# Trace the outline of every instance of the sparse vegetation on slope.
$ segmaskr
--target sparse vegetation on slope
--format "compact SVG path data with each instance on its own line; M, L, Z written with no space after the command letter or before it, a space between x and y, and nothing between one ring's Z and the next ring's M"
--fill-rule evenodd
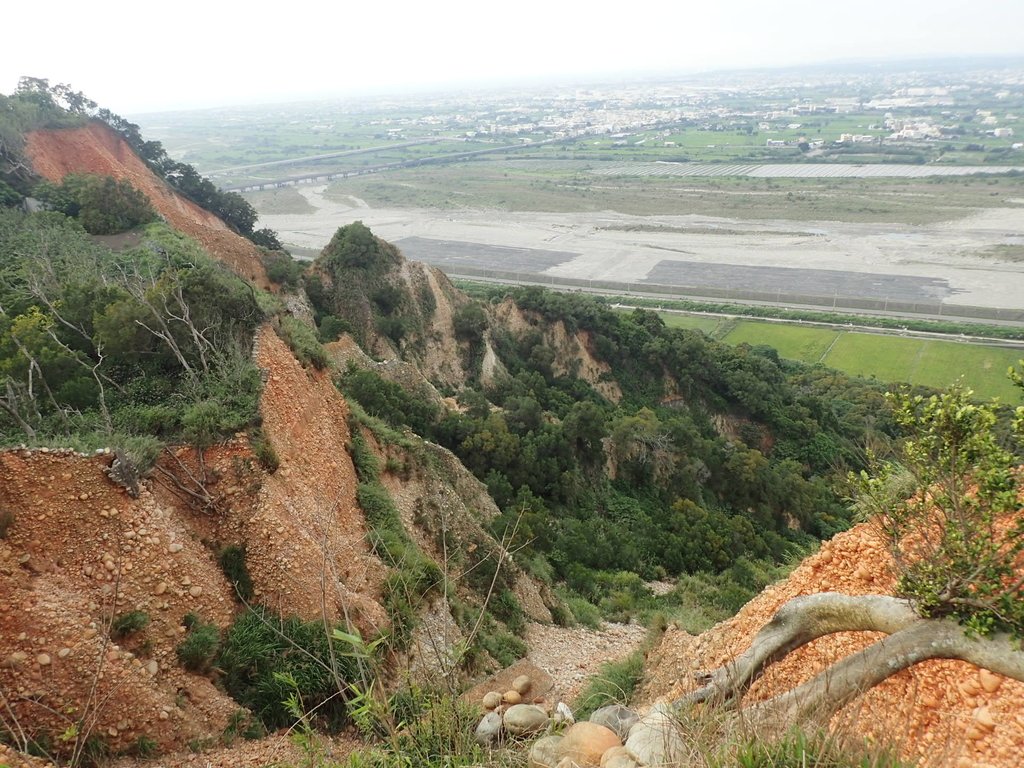
M153 463L149 441L183 440L205 446L248 425L254 419L260 380L247 352L262 314L251 287L210 260L195 243L158 224L149 226L140 247L116 254L92 242L75 222L57 213L26 214L0 210L0 370L4 376L0 407L0 440L8 444L46 442L85 447L122 446L143 466Z

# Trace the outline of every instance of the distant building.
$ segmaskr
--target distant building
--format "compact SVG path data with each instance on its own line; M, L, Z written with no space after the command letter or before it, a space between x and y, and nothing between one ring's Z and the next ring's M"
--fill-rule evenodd
M992 134L996 138L1009 138L1013 136L1014 132L1012 128L1006 127L1001 127L993 130Z

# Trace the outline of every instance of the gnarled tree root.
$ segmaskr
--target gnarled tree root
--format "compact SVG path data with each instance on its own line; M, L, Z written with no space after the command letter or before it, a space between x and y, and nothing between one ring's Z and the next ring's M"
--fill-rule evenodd
M1020 681L1024 681L1024 655L1019 642L1008 635L971 636L952 619L926 619L919 616L907 600L886 596L849 596L836 593L823 593L792 599L780 608L771 621L756 635L749 649L711 674L709 683L674 702L677 708L703 702L736 708L749 688L771 664L818 637L845 631L876 631L888 635L860 652L838 661L810 681L775 697L742 709L745 720L755 722L824 722L862 693L900 671L928 659L958 659Z

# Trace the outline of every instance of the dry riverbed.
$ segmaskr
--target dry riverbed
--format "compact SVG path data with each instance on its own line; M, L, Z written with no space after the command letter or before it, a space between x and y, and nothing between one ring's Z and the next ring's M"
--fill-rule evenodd
M324 246L339 226L360 219L386 240L406 245L407 254L457 273L460 264L577 279L659 282L667 276L692 276L719 284L733 280L791 288L798 279L822 295L849 288L872 298L888 297L992 307L1024 308L1024 262L999 258L1000 246L1024 243L1024 207L993 207L955 220L923 225L777 220L748 220L695 215L632 216L611 211L574 213L512 212L468 208L451 211L372 207L356 197L325 195L325 186L300 186L295 189L309 205L303 212L262 214L259 225L276 229L286 244L316 251Z

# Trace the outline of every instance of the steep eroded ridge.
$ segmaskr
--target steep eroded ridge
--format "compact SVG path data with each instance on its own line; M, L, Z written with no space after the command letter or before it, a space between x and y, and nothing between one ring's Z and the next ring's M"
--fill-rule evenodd
M239 275L262 287L269 286L257 247L231 230L217 217L176 192L154 174L119 135L104 124L94 121L77 128L33 131L27 134L25 149L35 172L56 184L70 173L86 173L104 175L128 181L147 196L156 210L176 229L200 242L213 257L223 262Z
M348 440L347 407L326 373L305 371L268 325L260 330L254 357L267 378L260 403L264 432L276 449L280 468L269 476L257 465L244 434L205 451L202 474L212 505L204 509L172 482L169 473L200 475L192 448L171 448L135 499L106 475L113 456L108 452L87 456L61 449L17 449L0 452L0 515L5 522L0 542L0 689L11 696L12 711L28 732L52 742L92 706L91 730L112 752L132 752L143 738L163 752L181 749L192 740L217 739L239 707L205 675L182 668L176 648L187 635L188 613L224 630L243 609L216 559L223 545L243 546L256 600L282 614L310 620L350 618L367 636L387 627L387 616L379 601L386 568L369 550L364 516L356 503L356 476L346 446ZM145 615L146 623L136 631L119 634L111 623L133 611Z
M611 368L607 363L597 358L593 353L591 334L584 330L569 330L563 320L550 322L536 313L520 308L513 299L505 299L493 309L494 317L498 326L520 337L532 331L541 333L545 345L555 352L552 367L554 374L560 376L573 375L583 379L610 402L618 403L623 395L620 385L610 378Z
M250 550L248 565L262 601L279 612L318 620L325 612L333 619L348 614L360 629L369 634L388 625L379 599L387 568L370 550L365 519L356 502L356 477L352 461L345 448L350 439L346 404L327 373L305 370L295 359L290 350L268 325L257 336L255 359L266 379L260 403L263 427L279 459L280 468L264 480L253 516L242 522L244 539L262 542Z

